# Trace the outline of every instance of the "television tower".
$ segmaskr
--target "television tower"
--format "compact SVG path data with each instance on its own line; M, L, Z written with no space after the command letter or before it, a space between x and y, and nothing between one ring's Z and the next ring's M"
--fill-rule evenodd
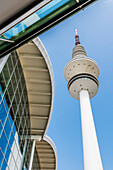
M95 61L88 57L83 46L80 44L79 37L77 33L77 28L76 30L76 34L75 38L76 42L75 41L75 46L73 49L72 58L65 67L64 71L64 75L66 80L68 83L68 89L71 96L76 99L80 100L81 113L82 133L83 142L84 162L84 169L87 170L103 170L103 168L100 154L98 144L93 117L90 102L90 98L94 97L97 93L99 84L98 80L99 70L97 63Z

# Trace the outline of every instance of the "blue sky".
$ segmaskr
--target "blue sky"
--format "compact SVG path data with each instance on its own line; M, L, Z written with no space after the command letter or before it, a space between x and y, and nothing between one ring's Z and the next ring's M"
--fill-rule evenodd
M72 50L74 46L75 40L75 28L77 28L81 43L84 47L88 56L95 60L98 63L100 71L99 78L99 90L97 94L91 101L92 108L98 139L104 170L113 170L113 0L100 0L95 3L61 23L39 36L50 57L53 68L55 83L55 96L53 112L49 128L47 134L49 136L53 139L57 148L58 164L58 170L83 170L83 160L82 137L81 128L80 107L80 103L76 100L71 97L67 89L67 83L64 77L64 68L67 63L71 58L72 54Z

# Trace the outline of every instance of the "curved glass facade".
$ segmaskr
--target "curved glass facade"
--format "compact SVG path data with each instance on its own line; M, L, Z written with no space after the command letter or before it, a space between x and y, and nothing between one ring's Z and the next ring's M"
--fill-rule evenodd
M25 81L23 71L20 62L19 58L16 52L14 50L7 58L4 66L0 74L0 169L3 170L7 169L11 170L22 169L28 169L29 165L30 158L32 146L32 142L30 139L30 122L29 107L27 93Z

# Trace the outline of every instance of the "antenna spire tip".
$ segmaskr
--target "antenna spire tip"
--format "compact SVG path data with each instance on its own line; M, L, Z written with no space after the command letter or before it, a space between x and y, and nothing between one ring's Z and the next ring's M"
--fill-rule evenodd
M77 27L75 30L77 36Z
M76 45L80 44L79 37L77 31L77 29L75 29L76 34L75 39L75 45Z

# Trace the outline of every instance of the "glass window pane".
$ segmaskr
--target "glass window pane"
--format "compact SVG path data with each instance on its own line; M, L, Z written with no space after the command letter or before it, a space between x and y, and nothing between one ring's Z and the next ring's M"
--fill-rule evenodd
M11 102L8 94L8 91L6 90L4 95L5 99L4 100L5 102L3 103L7 103L7 104L9 108Z
M16 97L17 105L19 104L20 95L19 97L18 88L16 91L15 99Z
M10 81L7 89L10 100L11 103L13 96L14 92L13 94L13 89L11 81Z
M13 66L15 66L16 62L15 52L12 52L12 56Z
M3 159L3 156L0 148L0 166L1 168L1 164Z
M1 124L1 120L0 123L0 135L1 135L2 129L3 129ZM0 137L1 137L2 136L0 136Z
M2 123L3 125L7 116L6 112L3 102L3 100L0 105L0 119Z
M9 144L11 148L14 141L14 137L12 132L9 140Z
M13 67L11 59L11 54L8 58L8 62L7 60L9 70L10 72L10 76L13 70Z
M6 161L8 162L9 157L11 152L9 145L8 144L5 156Z
M16 65L15 71L16 79L19 80L18 67Z
M8 140L9 138L9 134L10 136L11 129L8 118L7 119L7 120L5 124L4 128L7 138Z
M4 159L1 169L1 170L5 170L7 166L5 159Z
M5 83L2 72L0 75L0 84L3 92L4 92L6 87Z
M14 92L15 92L17 85L16 80L14 74L13 72L13 74L11 82L12 80L12 84Z
M3 69L3 72L5 79L7 85L9 79L10 78L8 68L6 63Z
M12 128L13 122L13 121L11 117L12 114L13 116L12 106L10 109L10 113L8 115L9 121Z
M4 153L7 145L7 141L4 131L3 132L0 139L0 147L3 153Z

